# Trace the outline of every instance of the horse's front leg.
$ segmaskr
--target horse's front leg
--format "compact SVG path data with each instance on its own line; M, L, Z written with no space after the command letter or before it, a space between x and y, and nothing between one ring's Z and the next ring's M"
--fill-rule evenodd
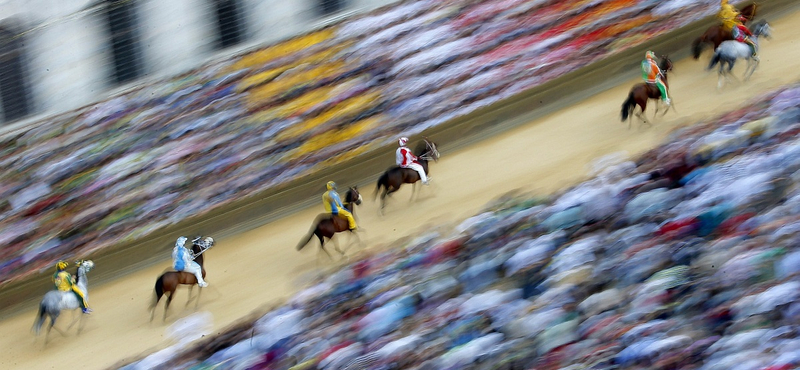
M189 307L188 306L192 301L194 298L192 295L194 285L189 285L188 298L185 307Z
M415 193L416 192L416 188L417 182L413 182L415 183L412 183L412 191L411 196L409 202L413 202Z
M749 59L748 60L748 66L744 79L746 81L748 81L754 72L757 67L759 63L759 61L755 59L751 58Z
M204 289L200 288L198 289L198 293L196 297L195 308L195 310L197 310L199 306L201 294L203 290Z
M341 250L338 243L338 239L334 237L335 238L331 238L331 242L332 241L334 245L334 249L343 256L345 255L345 252Z
M69 330L80 320L83 315L82 313L80 316L76 316L76 310L73 310L72 313L73 319L69 325L68 326L66 330Z

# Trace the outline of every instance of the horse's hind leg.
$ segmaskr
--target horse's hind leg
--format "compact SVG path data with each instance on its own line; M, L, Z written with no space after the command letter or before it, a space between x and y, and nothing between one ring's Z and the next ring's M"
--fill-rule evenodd
M163 321L167 321L166 320L168 313L168 309L172 299L175 292L173 291L171 292L169 292L166 298L164 312Z

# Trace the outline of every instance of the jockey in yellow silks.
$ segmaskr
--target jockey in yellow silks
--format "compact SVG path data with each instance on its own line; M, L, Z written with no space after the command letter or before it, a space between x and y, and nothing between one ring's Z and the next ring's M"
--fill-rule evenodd
M721 22L723 30L727 32L730 32L736 24L740 13L734 6L728 3L728 0L721 0L721 8L717 16Z
M75 283L71 274L66 271L68 263L64 261L59 261L56 266L57 270L53 277L53 281L57 290L64 292L68 292L72 291L77 297L81 308L84 314L88 314L92 312L88 307L84 294Z
M671 104L671 102L667 93L667 88L662 79L663 73L660 69L655 59L655 54L651 51L647 51L645 59L641 65L644 80L647 83L655 84L661 93L661 98L667 106Z
M323 202L326 212L330 213L334 216L338 215L347 219L350 231L355 231L357 227L354 217L343 205L340 197L337 191L337 186L333 181L329 181L326 185L327 190L322 197Z

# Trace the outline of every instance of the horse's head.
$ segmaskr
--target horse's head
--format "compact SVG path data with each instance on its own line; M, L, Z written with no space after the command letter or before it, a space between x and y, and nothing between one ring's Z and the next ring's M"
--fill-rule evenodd
M670 72L673 68L673 64L671 60L667 55L663 55L661 58L661 62L659 63L659 67L662 71L666 72Z
M362 197L358 191L357 186L353 186L348 189L348 190L345 196L345 202L348 203L353 203L356 205L361 205L362 201Z
M432 141L427 138L424 138L422 144L418 150L417 156L421 159L428 161L432 160L438 162L440 155L439 151L438 151L436 143Z
M85 273L89 272L94 266L94 262L91 260L81 260L76 262L79 271L82 269Z
M757 37L763 37L767 39L771 39L772 35L771 34L771 28L769 24L764 19L754 24L753 29L753 35Z

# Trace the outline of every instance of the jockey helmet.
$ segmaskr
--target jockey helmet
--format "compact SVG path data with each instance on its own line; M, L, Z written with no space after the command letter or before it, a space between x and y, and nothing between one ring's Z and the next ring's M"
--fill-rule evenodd
M175 245L177 247L184 247L187 240L188 240L186 237L182 236L178 238Z
M327 190L337 190L337 186L335 182L331 181L328 181L326 185Z
M645 56L647 60L648 59L655 59L655 53L652 51L647 51Z
M405 146L408 141L408 138L406 137L403 137L399 138L398 142L400 146Z
M62 271L66 270L68 266L68 263L64 261L59 261L56 266L57 268L57 270Z
M736 17L736 21L737 20L741 22L746 22L747 20L747 18L741 15L739 15Z

